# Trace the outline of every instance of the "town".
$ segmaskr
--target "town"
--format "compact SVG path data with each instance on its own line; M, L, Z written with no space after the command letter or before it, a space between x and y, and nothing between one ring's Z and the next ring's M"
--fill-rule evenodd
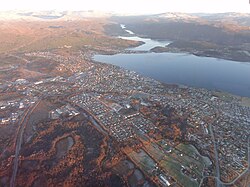
M250 117L250 107L244 105L240 99L234 96L204 89L173 85L166 85L150 78L141 76L135 72L126 70L118 67L93 61L90 55L85 55L80 51L78 56L65 56L48 52L25 53L21 58L37 57L55 61L59 63L58 70L69 72L67 76L58 76L45 78L33 82L23 79L1 84L1 95L13 95L10 100L3 99L0 103L0 126L16 125L28 111L40 101L50 98L55 98L61 104L49 111L49 120L73 119L80 115L85 116L100 133L110 138L121 147L121 151L129 159L147 176L156 184L163 186L177 185L200 186L212 177L217 178L220 184L232 184L244 174L249 171L249 149ZM10 167L9 163L2 158L1 172Z

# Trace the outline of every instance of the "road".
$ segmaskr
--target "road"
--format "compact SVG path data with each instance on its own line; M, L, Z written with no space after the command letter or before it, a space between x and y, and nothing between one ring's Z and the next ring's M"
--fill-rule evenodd
M214 145L215 160L216 170L216 176L213 177L214 179L215 177L216 182L216 186L219 187L226 185L232 185L241 177L250 171L250 136L248 139L248 168L240 174L240 175L230 182L226 183L221 181L220 178L220 173L219 166L218 155L217 148L212 127L213 126L209 125L209 129L211 133L211 135ZM211 177L213 176L205 176L207 177L203 177L201 181L199 186L203 185L202 184L202 182L205 178L209 177Z
M250 136L248 139L248 168L243 172L236 178L232 181L228 183L226 183L220 182L226 185L232 185L241 177L245 174L249 172L250 172Z
M211 136L214 146L215 163L216 169L216 187L220 187L222 186L220 180L220 174L219 161L217 147L213 131L212 126L213 125L209 124L209 130L211 134Z
M23 139L23 136L24 130L28 121L29 117L41 101L42 100L38 100L36 104L28 108L24 115L23 116L19 121L18 126L19 126L18 133L17 132L15 147L16 145L15 154L14 163L12 175L10 183L10 187L14 187L15 186L15 182L18 169L19 159L19 154L20 152Z
M88 111L77 104L74 104L74 106L77 106L79 111L81 112L81 114L89 120L90 120L90 122L94 125L97 130L98 130L106 136L109 136L107 132L105 130L96 119L93 114L92 114Z

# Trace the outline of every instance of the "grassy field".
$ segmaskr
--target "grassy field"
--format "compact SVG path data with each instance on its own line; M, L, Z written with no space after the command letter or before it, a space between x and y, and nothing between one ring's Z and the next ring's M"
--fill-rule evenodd
M242 101L242 105L245 106L250 107L250 98L244 97L241 98Z
M189 167L191 163L192 164L197 163L192 159L191 159L187 156L186 155L180 156L180 152L175 150L171 152L173 153L167 154L164 158L160 163L160 164L164 169L164 170L168 171L170 175L176 179L180 184L186 187L193 187L198 186L198 182L183 174L181 170L183 166L185 167ZM197 174L201 175L202 170L197 169L197 170L193 171Z
M198 151L193 145L185 144L179 144L176 148L180 150L181 150L181 152L193 158L194 158L196 155L198 159L197 161L203 165L206 164L204 165L208 166L212 164L209 158L207 157L201 156Z
M167 173L176 179L177 182L183 186L192 187L198 186L200 181L202 177L202 174L204 167L210 165L211 163L209 159L200 155L197 149L193 146L192 145L180 144L175 147L172 147L169 145L164 141L161 141L156 144L154 143L150 145L146 145L145 151L146 150L149 154L149 155L153 157ZM194 175L197 177L197 181L186 175L181 171L183 167L188 168L192 173Z
M242 102L240 103L243 107L244 106L250 107L250 98L246 97L243 97L239 96L224 92L213 92L215 96L216 96L225 101L230 102L232 101L232 98L236 98L240 100Z
M198 186L198 183L196 181L192 181L190 178L185 175L181 173L181 164L175 161L174 162L174 158L168 157L167 158L161 161L160 164L165 170L167 170L170 175L178 181L182 186L189 187L194 187Z
M156 163L144 150L141 149L137 152L134 151L132 152L128 155L133 162L134 162L143 170L150 176L152 176L152 171L155 167Z

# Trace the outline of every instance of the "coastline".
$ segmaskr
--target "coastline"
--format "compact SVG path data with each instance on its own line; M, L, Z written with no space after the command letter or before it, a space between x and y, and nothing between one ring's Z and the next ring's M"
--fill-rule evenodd
M229 54L217 54L215 53L213 54L214 51L198 51L193 49L185 50L181 48L175 47L171 47L165 46L167 47L162 47L156 46L150 50L151 52L160 53L170 52L171 53L185 53L194 55L200 57L208 57L225 60L234 61L239 62L250 63L250 57L249 55L249 59L246 59L237 57L233 57L227 56Z
M250 97L247 97L238 95L221 90L215 90L199 87L190 86L182 84L168 83L162 82L164 81L157 80L151 77L144 75L141 74L141 73L134 71L135 72L141 76L147 78L151 79L160 83L163 85L167 86L171 86L181 88L201 89L204 89L212 93L217 96L221 99L223 100L227 100L231 98L229 97L232 97L236 99L241 101L241 106L243 106L250 107ZM103 55L97 52L92 54L91 55L89 60L93 63L99 63L104 64L110 66L114 66L120 69L122 69L128 71L133 71L119 66L118 65L110 64L108 63L95 60L94 57L96 55ZM120 52L113 54L104 54L107 55L112 55L110 56L117 54L127 54L125 53L118 53ZM138 52L133 52L132 50L131 54L137 54ZM149 52L139 52L140 53L151 53Z

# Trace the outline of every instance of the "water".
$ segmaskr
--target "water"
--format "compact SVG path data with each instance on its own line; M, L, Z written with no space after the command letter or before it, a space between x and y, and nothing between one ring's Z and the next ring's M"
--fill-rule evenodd
M219 90L242 96L250 97L250 63L245 63L226 60L207 57L199 57L191 54L179 53L142 53L138 54L127 54L105 55L95 55L94 60L119 66L131 70L135 71L141 74L155 79L165 83L174 84L180 84L195 87L200 87L212 90ZM146 44L132 49L134 50L147 50L160 45L167 45L167 42L161 42L134 36L129 38L140 41L144 41Z
M131 35L132 35L136 34L130 30L126 29L126 26L124 24L120 24L120 27L124 30Z
M129 50L140 51L148 51L153 48L157 46L159 46L164 47L170 43L169 41L159 41L153 40L146 38L141 38L136 36L126 37L120 37L122 36L118 37L124 39L128 40L141 41L145 43L137 47L131 48L129 48Z
M141 41L145 43L137 47L131 48L129 48L129 50L140 51L148 51L156 46L159 46L164 47L172 42L168 41L160 41L152 40L148 38L142 38L134 35L136 34L132 31L125 28L127 27L123 24L120 24L121 28L125 30L130 36L125 36L127 37L121 36L118 37L126 40Z

